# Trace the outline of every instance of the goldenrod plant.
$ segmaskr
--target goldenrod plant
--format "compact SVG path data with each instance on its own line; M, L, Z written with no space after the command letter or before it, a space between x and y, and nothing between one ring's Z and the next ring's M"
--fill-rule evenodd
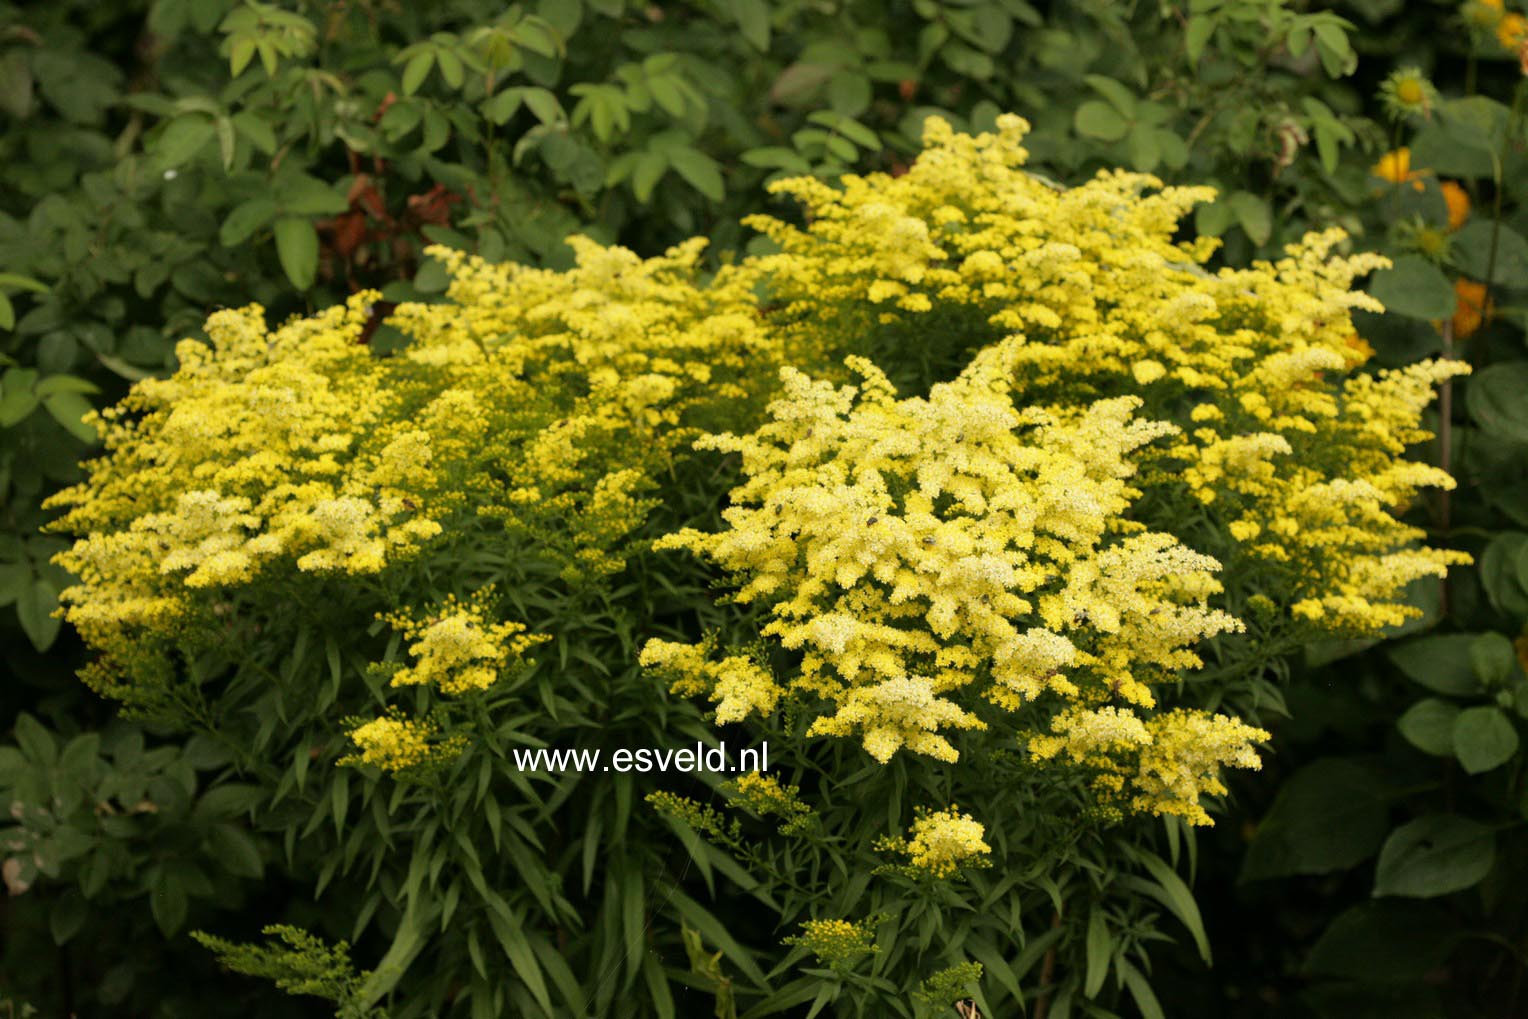
M93 419L106 447L81 483L53 497L76 585L64 592L65 614L96 652L86 680L144 716L218 740L261 791L247 806L257 828L280 833L289 867L313 869L327 927L384 945L376 967L343 985L346 1014L677 1015L683 958L699 959L717 1010L761 1014L815 1003L844 1015L934 1015L954 994L984 1009L1161 1010L1147 978L1164 908L1209 952L1181 865L1194 827L1212 824L1230 769L1257 769L1270 737L1259 721L1273 694L1259 667L1307 640L1370 635L1414 615L1402 589L1468 557L1429 547L1394 512L1449 475L1404 457L1436 382L1461 372L1453 363L1371 374L1349 311L1377 305L1350 285L1383 259L1335 257L1332 231L1244 271L1205 269L1216 242L1174 238L1181 217L1210 193L1114 170L1064 191L1026 171L1023 120L1005 115L993 134L968 135L935 118L907 174L778 184L806 204L805 225L752 219L778 249L701 272L702 239L652 259L576 237L571 270L500 266L439 249L453 279L441 302L401 304L390 318L402 341L366 342L372 294L271 327L258 306L217 312L167 379L148 379ZM601 748L717 738L701 713L745 742L768 740L774 771L704 788L673 775L525 772L511 750L582 741ZM208 941L249 972L302 973L325 942L281 927L296 956Z

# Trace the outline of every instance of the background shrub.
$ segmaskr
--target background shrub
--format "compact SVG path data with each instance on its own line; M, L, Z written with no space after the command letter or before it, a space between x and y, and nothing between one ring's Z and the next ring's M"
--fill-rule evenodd
M1381 365L1449 352L1486 370L1449 388L1433 460L1455 471L1462 488L1413 511L1435 543L1470 549L1478 566L1413 598L1429 612L1408 644L1315 647L1304 665L1267 664L1269 679L1294 672L1271 770L1237 790L1251 815L1272 804L1249 849L1237 824L1222 823L1196 856L1208 930L1224 950L1210 975L1186 962L1153 975L1161 998L1205 1011L1306 1008L1337 1014L1444 1003L1490 1015L1518 1007L1522 905L1510 892L1520 871L1522 666L1508 657L1528 615L1516 562L1522 534L1522 245L1521 13L1492 3L1293 5L764 4L754 0L681 8L558 3L507 11L497 5L240 5L213 1L0 7L0 329L0 626L7 632L2 701L18 721L0 775L13 803L60 802L5 834L40 839L40 880L5 903L4 985L47 1011L102 1004L144 1010L288 1008L257 985L215 975L200 948L159 934L238 915L257 867L240 848L241 785L226 750L113 714L74 680L80 649L50 614L69 578L49 561L63 544L40 531L42 498L78 476L71 465L91 448L84 410L116 401L131 380L171 368L174 341L200 332L207 311L259 299L276 320L378 287L371 323L380 344L398 341L382 318L393 302L438 294L447 282L427 243L559 267L570 261L563 237L576 228L652 255L682 236L712 234L714 252L744 243L733 223L763 205L760 182L785 173L904 168L929 111L978 129L1013 109L1035 121L1032 167L1069 184L1101 166L1128 166L1222 189L1195 217L1199 232L1226 236L1225 259L1238 265L1316 225L1343 224L1363 246L1401 257L1372 287L1392 311L1358 322ZM1457 834L1461 853L1436 866L1469 886L1378 884L1373 861L1407 860L1414 818ZM1309 824L1338 790L1381 791L1386 807L1347 818L1354 840L1327 847ZM315 874L272 869L276 850L260 841L263 898L285 901L307 923ZM1392 72L1420 69L1422 103ZM1356 945L1411 964L1375 967ZM1439 901L1390 897L1399 886ZM697 948L694 974L713 972Z

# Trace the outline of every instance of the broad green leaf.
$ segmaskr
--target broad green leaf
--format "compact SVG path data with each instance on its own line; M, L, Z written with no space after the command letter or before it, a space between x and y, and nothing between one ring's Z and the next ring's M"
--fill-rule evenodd
M1451 247L1455 263L1464 275L1477 281L1520 286L1528 281L1528 240L1506 224L1484 219L1473 219L1453 235Z
M1325 758L1314 761L1286 780L1268 814L1258 826L1243 863L1240 881L1250 881L1300 874L1320 874L1352 867L1372 855L1379 847L1386 833L1387 815L1381 786L1371 770L1358 762L1340 758Z
M745 40L754 48L762 52L768 51L770 40L770 10L768 0L726 0L727 5Z
M1085 75L1085 81L1114 107L1123 117L1128 119L1134 115L1136 103L1135 95L1125 86L1113 78L1095 74Z
M1489 827L1456 815L1442 814L1418 818L1391 833L1380 853L1373 895L1430 898L1463 890L1480 882L1490 870L1495 857L1494 836Z
M1435 264L1419 255L1405 255L1395 260L1394 267L1376 272L1371 280L1370 294L1381 302L1388 312L1429 321L1447 318L1454 313L1456 302L1455 290L1448 278Z
M1481 692L1482 687L1470 661L1470 649L1476 634L1451 634L1424 637L1386 648L1387 655L1400 671L1413 681L1432 691L1453 696L1468 696Z
M1468 144L1452 136L1440 123L1423 125L1411 143L1411 165L1416 168L1427 168L1440 175L1464 178L1489 178L1494 174L1495 160L1490 149Z
M54 903L49 916L49 927L55 944L62 945L71 940L83 927L88 917L88 909L86 901L77 889L69 888L64 891Z
M1117 141L1125 137L1129 126L1125 118L1111 105L1099 100L1089 100L1079 106L1074 116L1074 125L1079 134L1104 141Z
M224 220L219 232L219 241L223 246L232 248L243 244L257 230L269 223L276 216L277 208L274 201L267 197L261 196L241 203L233 208Z
M435 57L433 50L423 49L410 58L405 67L401 81L404 95L413 95L423 83L434 63Z
M667 158L662 153L649 150L638 159L632 174L632 184L633 192L638 200L645 203L649 200L657 183L666 172L669 165Z
M152 147L152 153L161 167L168 169L179 167L195 157L214 137L216 130L213 120L209 117L201 114L191 114L179 117L169 123Z
M1419 974L1430 972L1444 962L1458 933L1436 903L1388 899L1364 902L1340 914L1327 928L1310 951L1303 969L1307 974L1343 977L1366 981L1412 980Z
M259 879L263 872L263 863L259 849L253 838L244 829L232 824L219 824L212 827L208 836L208 847L222 868L235 876Z
M1471 417L1480 428L1494 436L1521 443L1528 443L1528 361L1514 360L1491 365L1473 374L1468 380L1467 405Z
M1486 687L1503 685L1517 670L1516 652L1511 640L1498 632L1487 632L1477 636L1470 646L1469 652L1472 669Z
M668 161L678 174L711 201L721 201L725 194L723 181L719 166L714 160L693 148L678 148L668 152Z
M1519 743L1518 735L1512 722L1499 708L1492 706L1478 706L1463 710L1455 721L1452 732L1454 752L1467 772L1477 774L1490 770L1506 762L1516 753Z
M1238 191L1229 196L1227 201L1238 223L1256 245L1260 246L1268 242L1272 233L1272 214L1269 204L1265 199L1246 191Z
M1514 531L1501 531L1493 537L1480 557L1480 579L1488 597L1497 610L1516 620L1528 616L1528 588L1522 567L1528 554L1528 534Z
M1454 752L1453 726L1460 713L1458 706L1437 698L1427 698L1415 704L1403 714L1397 723L1398 729L1410 743L1430 755L1444 757L1452 756Z
M280 264L291 283L301 291L307 290L314 283L318 258L318 237L315 229L309 220L297 217L284 217L276 222L274 230Z
M151 888L150 898L151 912L161 932L167 937L176 933L184 923L188 906L186 890L175 875L165 872Z
M60 629L61 620L52 614L58 607L58 590L51 580L38 576L26 590L17 598L16 609L18 620L24 633L37 651L46 651L54 642Z
M349 202L331 186L313 176L302 173L282 175L273 187L279 209L287 215L309 216L342 214L349 209Z

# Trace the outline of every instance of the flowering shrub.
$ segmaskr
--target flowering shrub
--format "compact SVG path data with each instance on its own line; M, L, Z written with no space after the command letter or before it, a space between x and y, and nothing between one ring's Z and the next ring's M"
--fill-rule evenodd
M317 889L388 945L377 967L352 980L319 941L286 939L324 966L323 990L357 1015L387 1000L400 1017L462 1008L485 1014L673 1014L677 948L722 1015L834 1002L846 1015L936 1008L967 992L985 1008L1038 993L1058 1013L1082 998L1160 1010L1145 975L1163 907L1205 944L1197 911L1175 864L1189 828L1209 823L1227 769L1258 767L1260 666L1319 636L1370 636L1415 614L1401 590L1467 557L1425 546L1395 512L1448 474L1404 459L1436 382L1463 371L1452 363L1370 374L1349 310L1377 304L1349 287L1382 259L1331 257L1337 233L1309 237L1279 262L1208 272L1214 241L1176 241L1179 218L1210 194L1116 171L1064 192L1025 171L1024 121L1004 116L995 134L967 136L931 119L924 153L905 175L780 183L807 206L804 226L752 219L778 249L699 275L699 240L650 260L577 238L570 271L499 267L440 250L454 277L442 303L401 305L389 319L407 342L363 341L374 293L271 330L257 307L216 313L170 379L145 381L97 419L108 452L55 501L74 536L66 613L97 652L89 682L147 714L217 736L262 787L251 814L318 872ZM656 677L775 746L790 781L749 776L721 787L727 812L679 788L657 789L635 819L632 776L522 774L507 744L665 742L706 733L695 702L667 698ZM667 866L670 825L731 924L695 900ZM313 968L213 939L234 965L270 976ZM276 779L263 761L292 756L302 770ZM641 978L648 1003L616 998ZM831 969L794 969L809 954Z

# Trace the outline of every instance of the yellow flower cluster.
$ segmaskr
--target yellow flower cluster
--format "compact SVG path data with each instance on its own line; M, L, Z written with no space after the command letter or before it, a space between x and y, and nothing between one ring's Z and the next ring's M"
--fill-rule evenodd
M863 385L836 387L785 368L784 393L770 408L772 419L751 435L705 437L699 445L741 454L744 476L723 516L729 527L716 535L685 530L660 540L658 548L690 548L747 580L734 599L768 604L772 617L763 632L804 657L791 687L827 698L836 710L814 721L810 733L859 737L868 753L884 763L902 748L952 762L959 756L944 732L986 725L960 698L974 688L993 704L1013 711L1043 695L1117 697L1149 707L1155 702L1147 684L1201 663L1188 645L1240 624L1203 603L1215 590L1215 561L1124 519L1136 493L1129 483L1137 450L1174 429L1133 418L1136 398L1103 399L1081 409L1016 409L1003 384L1021 347L1008 341L983 350L956 380L934 386L927 398L896 399L886 376L863 359L849 359ZM780 690L763 669L707 662L704 647L653 641L643 651L642 662L677 674L676 691L711 694L723 722L772 710Z
M391 681L392 686L432 684L448 695L484 690L497 681L506 665L519 660L529 648L550 639L547 635L527 635L523 624L512 622L492 623L486 617L486 606L492 591L486 589L464 603L450 595L424 619L416 612L390 613L381 617L414 643L407 649L417 662L396 672Z
M921 809L910 830L910 838L881 840L880 849L906 856L911 870L936 878L947 878L963 866L981 866L992 849L983 839L986 833L983 825L968 814L962 814L953 804L949 809L932 812Z
M887 360L959 367L973 350L1018 334L1009 385L1017 405L1081 404L1100 395L1133 395L1144 401L1144 413L1182 426L1179 440L1151 456L1140 483L1152 499L1189 495L1234 542L1225 553L1247 556L1283 586L1281 605L1306 604L1304 615L1336 635L1369 635L1417 614L1401 600L1407 584L1468 560L1461 554L1418 546L1424 533L1394 517L1424 489L1452 486L1445 472L1401 460L1403 445L1425 439L1419 420L1437 382L1469 370L1457 361L1418 364L1401 373L1353 374L1366 358L1366 347L1355 343L1350 311L1379 304L1351 287L1356 276L1386 263L1379 255L1333 256L1341 231L1310 235L1279 260L1212 272L1204 267L1218 242L1175 240L1183 215L1214 192L1204 188L1165 188L1150 175L1106 171L1079 187L1061 190L1024 171L1023 120L1005 115L994 135L962 136L936 117L926 122L923 154L903 176L846 176L839 189L809 178L774 184L806 206L806 228L764 216L751 219L781 250L753 263L788 332L818 335L831 351L886 351ZM1385 175L1406 180L1404 154Z
M1095 770L1094 787L1109 801L1120 800L1136 811L1180 816L1193 825L1207 825L1212 822L1200 801L1202 796L1225 793L1219 774L1223 767L1259 769L1261 763L1251 744L1268 740L1271 734L1224 715L1179 709L1142 719L1129 709L1108 705L1097 708L1070 708L1052 717L1050 734L1036 734L1029 739L1029 753L1040 762L1065 755L1071 763Z
M781 819L780 830L786 834L803 831L813 815L812 809L800 799L800 788L794 785L784 786L773 776L757 772L750 772L738 778L730 787L732 804L749 810L761 816L775 816Z
M498 543L532 574L582 583L619 570L656 501L647 494L701 431L751 422L782 356L782 346L763 329L751 280L730 269L700 282L701 239L651 259L575 237L576 266L564 272L494 264L435 248L453 275L443 302L401 305L389 321L408 337L398 352L377 352L361 339L376 293L357 294L345 305L269 328L259 307L216 312L206 323L209 342L183 341L172 377L140 381L122 403L99 416L107 454L87 464L88 480L52 499L68 511L55 526L79 538L59 560L80 578L63 596L67 617L102 655L93 680L123 697L164 682L175 671L173 645L189 633L233 632L211 616L257 600L268 614L272 591L289 590L295 573L343 578L401 572L401 576L345 591L412 591L429 583L406 579L422 548ZM480 687L528 644L517 628L483 617L481 607L400 614L418 660L398 681L435 684L449 693ZM397 609L390 595L360 609Z
M839 919L804 921L801 925L802 933L784 939L785 943L804 947L822 963L830 966L837 965L878 950L874 940L874 929L868 924Z
M461 738L453 737L441 740L439 729L429 721L405 719L391 714L364 723L350 730L349 735L360 753L339 759L339 763L372 765L391 772L405 772L455 757L461 748Z

